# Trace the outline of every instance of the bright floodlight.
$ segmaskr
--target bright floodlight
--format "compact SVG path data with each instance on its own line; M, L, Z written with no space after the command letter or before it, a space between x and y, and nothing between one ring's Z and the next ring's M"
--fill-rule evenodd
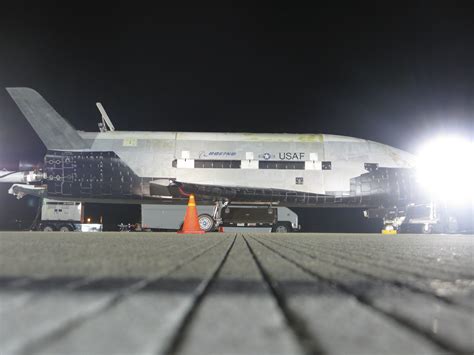
M418 155L417 170L418 180L431 194L433 198L451 202L473 201L474 195L474 142L458 137L446 137L436 139L424 146L420 151Z

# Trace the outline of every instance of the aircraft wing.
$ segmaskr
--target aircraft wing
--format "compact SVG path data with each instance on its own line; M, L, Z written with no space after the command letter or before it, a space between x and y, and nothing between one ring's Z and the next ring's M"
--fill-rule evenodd
M395 204L402 202L408 203L414 200L416 188L413 172L409 169L380 168L374 171L366 173L351 179L350 190L343 194L322 194L282 189L235 186L211 185L184 182L175 180L168 182L167 189L172 197L184 197L193 193L197 198L213 199L217 200L228 199L234 202L244 202L269 203L298 206L345 207L368 207Z
M197 198L212 199L228 199L235 203L243 202L260 203L269 203L288 205L308 205L329 207L331 205L343 206L345 205L350 206L359 205L361 206L377 204L381 197L380 195L364 196L341 196L318 194L298 191L278 189L235 186L209 185L183 182L177 181L172 181L168 188L170 194L174 197L185 197L194 194Z

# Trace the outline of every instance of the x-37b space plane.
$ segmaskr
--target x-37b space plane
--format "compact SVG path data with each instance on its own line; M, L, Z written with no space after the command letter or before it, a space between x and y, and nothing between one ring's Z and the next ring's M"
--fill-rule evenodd
M7 88L8 92L47 148L44 164L38 183L26 193L37 193L49 198L86 201L144 203L181 201L192 193L199 201L223 204L263 204L296 207L353 207L384 210L408 205L415 197L413 170L415 159L411 154L383 144L351 137L323 134L196 133L186 132L164 132L116 131L101 106L102 118L99 132L86 132L74 129L37 91L27 88ZM21 185L17 185L18 192L22 191Z

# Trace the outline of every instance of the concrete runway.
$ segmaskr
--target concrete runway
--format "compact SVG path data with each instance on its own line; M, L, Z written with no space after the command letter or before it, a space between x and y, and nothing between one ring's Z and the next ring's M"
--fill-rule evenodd
M300 234L275 235L209 234L205 236L185 236L168 233L26 233L2 232L0 236L0 354L369 354L473 353L474 346L474 236L463 236Z

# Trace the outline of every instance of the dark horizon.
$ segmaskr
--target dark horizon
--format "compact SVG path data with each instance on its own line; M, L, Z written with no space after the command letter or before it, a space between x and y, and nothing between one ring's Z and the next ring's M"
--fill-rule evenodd
M324 133L344 135L373 140L415 153L422 143L439 134L455 134L474 139L474 14L468 3L458 2L414 1L409 7L391 6L375 2L364 6L303 8L222 6L218 7L175 7L160 5L150 8L127 2L116 2L111 6L70 5L59 2L31 3L20 1L3 6L0 18L0 168L13 166L20 161L40 162L46 149L3 88L22 86L31 87L40 92L77 130L96 131L100 116L95 106L95 101L101 101L118 130L172 131ZM0 186L0 226L16 215L30 216L26 201L17 201L6 193L7 183ZM364 222L358 219L358 226L366 228Z

